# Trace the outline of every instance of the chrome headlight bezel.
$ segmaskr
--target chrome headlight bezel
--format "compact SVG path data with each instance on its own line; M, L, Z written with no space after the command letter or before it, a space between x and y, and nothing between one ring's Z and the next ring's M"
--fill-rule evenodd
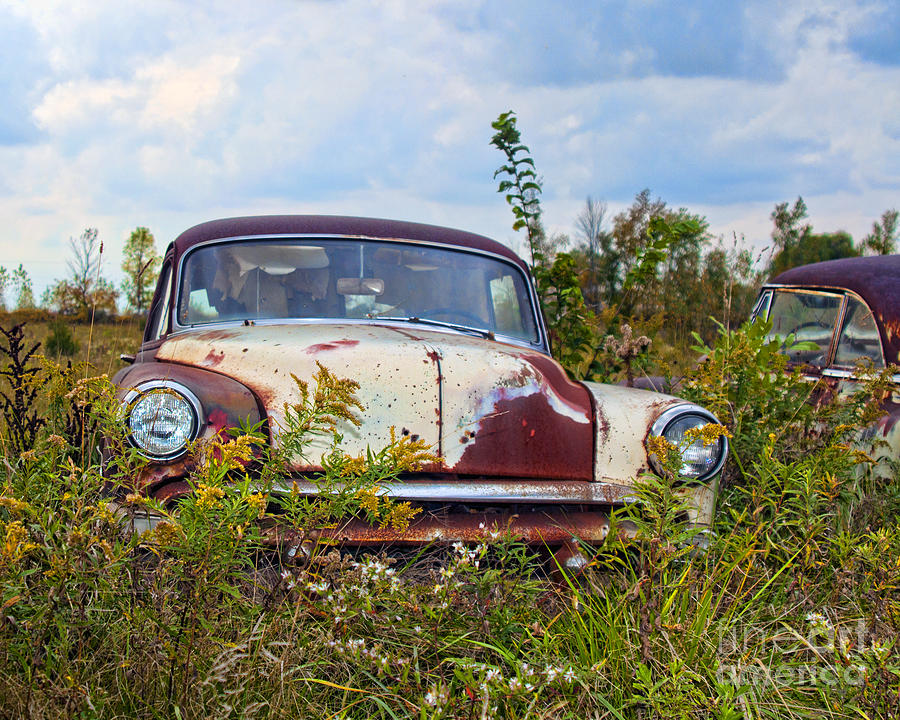
M650 430L649 436L666 437L666 432L672 428L676 422L688 418L697 418L703 421L700 425L713 424L721 424L714 415L700 406L692 403L681 403L668 408L655 420ZM720 436L715 442L719 449L719 454L712 466L704 472L695 476L683 474L683 478L692 483L701 483L714 477L721 471L728 454L728 439L724 436ZM648 458L656 471L662 473L663 469L656 456L651 453Z
M125 394L123 401L123 418L127 428L127 436L130 443L145 457L154 461L171 461L183 456L187 451L189 443L197 438L205 421L202 405L197 397L190 389L178 382L167 380L154 380L139 384ZM189 426L183 434L185 439L167 452L153 452L139 442L136 438L131 425L133 411L139 402L152 394L167 395L173 397L184 403Z

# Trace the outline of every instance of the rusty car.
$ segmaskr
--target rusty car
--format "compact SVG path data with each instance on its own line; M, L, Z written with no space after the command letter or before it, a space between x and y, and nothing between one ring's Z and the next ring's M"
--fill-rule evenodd
M729 448L725 436L705 443L687 431L718 421L706 409L678 398L637 389L571 380L551 355L547 333L528 265L505 245L474 233L416 223L352 217L287 215L220 219L189 228L167 247L140 349L116 378L131 442L151 463L137 481L143 494L169 501L190 492L191 442L242 424L265 421L270 443L277 443L284 405L298 389L292 377L310 378L320 363L336 374L359 382L358 398L366 408L361 426L340 426L345 451L354 455L387 444L392 427L426 441L439 462L378 489L382 493L425 509L405 531L373 527L353 517L334 530L335 539L351 544L418 543L473 540L498 523L530 542L564 546L574 541L601 542L610 530L609 511L632 501L636 478L658 469L646 443L657 435L682 448L681 491L690 504L689 522L701 529L709 525L714 509L718 479ZM314 495L316 465L299 459L285 470L284 488Z
M771 322L770 337L786 338L792 335L796 342L794 348L786 348L790 367L800 367L805 378L817 382L830 398L853 392L872 370L879 372L900 364L900 255L843 258L804 265L787 270L768 281L761 289L751 317ZM882 403L885 414L865 433L864 442L876 435L893 458L900 457L900 405L894 392L887 394ZM900 384L900 374L892 377L895 386Z

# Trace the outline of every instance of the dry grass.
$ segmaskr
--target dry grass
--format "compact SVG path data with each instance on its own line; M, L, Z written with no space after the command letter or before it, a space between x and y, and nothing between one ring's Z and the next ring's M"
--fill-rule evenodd
M132 354L137 350L142 338L144 319L131 316L123 316L93 323L68 320L67 323L78 346L77 352L71 358L61 355L49 356L47 358L64 366L70 358L74 364L81 362L89 362L98 374L106 373L111 376L126 364L118 358L120 354ZM28 341L42 343L40 353L46 355L45 343L51 332L51 319L45 313L35 312L33 313L0 313L0 326L7 328L20 322L25 322L25 334Z

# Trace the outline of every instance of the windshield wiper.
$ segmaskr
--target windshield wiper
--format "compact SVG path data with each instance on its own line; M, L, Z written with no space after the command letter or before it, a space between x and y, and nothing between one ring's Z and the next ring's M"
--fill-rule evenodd
M373 315L371 319L387 320L401 322L416 323L452 329L477 335L486 339L492 340L496 339L493 331L485 329L459 324L412 316L408 317L396 316L387 316Z

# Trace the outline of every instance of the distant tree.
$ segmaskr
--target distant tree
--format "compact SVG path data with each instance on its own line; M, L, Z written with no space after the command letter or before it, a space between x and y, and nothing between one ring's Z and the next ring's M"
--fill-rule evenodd
M77 308L86 313L91 307L90 297L91 291L99 281L100 277L103 246L102 241L98 240L98 230L94 228L86 228L77 240L70 238L70 246L72 257L66 262L70 275L70 288L75 300Z
M77 240L70 238L70 248L73 255L67 263L70 275L67 279L59 280L53 285L49 287L42 297L42 304L63 314L87 318L97 311L113 314L116 310L117 290L101 275L101 267L103 244L97 239L98 231L94 228L87 228Z
M862 253L854 245L852 237L847 233L842 231L831 233L813 233L812 226L804 221L807 216L807 207L802 197L798 197L792 208L788 202L777 204L770 217L773 222L772 240L773 244L767 269L768 276L776 275L790 268L806 264L844 257L856 256Z
M792 209L787 202L777 204L770 217L773 221L774 227L772 232L773 248L773 255L780 251L790 250L800 242L803 238L811 233L811 226L807 224L801 224L802 220L807 217L807 205L799 195Z
M717 245L704 256L700 287L701 305L695 318L696 330L707 343L712 343L718 329L716 323L720 323L728 327L737 326L748 318L757 296L759 286L764 279L762 272L757 270L753 255L744 245L744 239L735 235L730 248L719 238Z
M620 258L613 244L613 235L604 229L607 207L605 203L588 196L581 212L576 219L576 227L579 238L582 242L578 249L586 255L587 275L584 285L585 295L588 304L598 313L603 304L611 302L619 271Z
M774 255L771 261L769 270L771 275L776 275L788 269L802 265L845 257L853 257L861 254L860 249L855 246L851 235L843 231L831 233L807 233L800 237L796 244L783 249Z
M618 303L619 313L644 320L675 303L691 304L694 300L692 288L696 287L701 268L700 261L702 247L708 242L708 224L704 218L690 214L685 210L672 210L660 199L653 200L649 188L636 195L631 207L615 216L611 233L612 245L618 264L618 274L611 278L616 284L610 288L610 298ZM627 280L640 270L642 275L639 283L633 283L631 289L625 293ZM641 271L642 265L653 270L649 275ZM647 264L647 259L659 258L655 264Z
M872 232L864 238L862 244L864 251L869 251L877 255L885 255L895 253L898 236L898 222L900 215L896 209L889 209L882 214L880 222L873 223Z
M666 209L666 203L660 199L652 200L650 190L645 189L636 195L631 207L615 216L613 220L612 241L620 260L620 273L616 281L617 285L613 290L616 295L621 289L621 282L638 261L641 251L645 249L650 242L649 229L652 220L663 216Z
M5 293L7 288L10 283L10 275L6 268L0 265L0 311L5 311L6 309Z
M35 300L32 282L27 272L21 263L17 269L13 271L12 275L13 281L16 287L16 309L30 309L35 307Z
M160 257L156 254L155 239L151 232L145 227L137 227L131 234L123 249L123 259L121 267L126 277L121 285L128 307L138 314L144 313L152 299L157 269L160 263Z

